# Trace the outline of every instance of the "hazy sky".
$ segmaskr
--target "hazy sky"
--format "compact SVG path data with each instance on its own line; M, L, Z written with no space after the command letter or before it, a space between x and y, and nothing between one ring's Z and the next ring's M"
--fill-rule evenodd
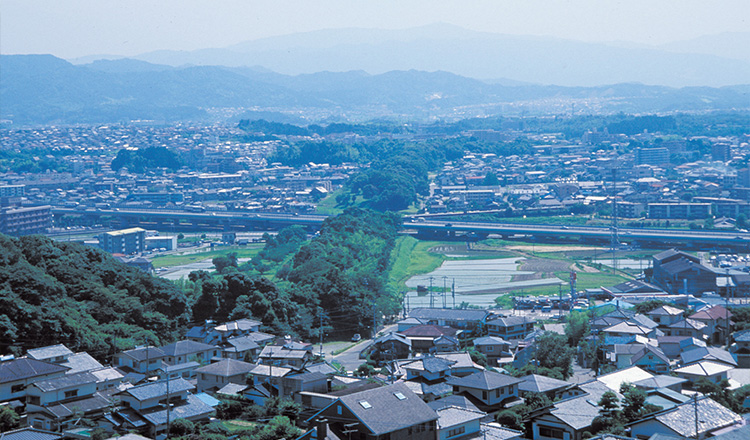
M323 29L348 27L398 29L443 22L473 30L509 34L550 36L586 41L624 41L648 44L658 44L724 32L746 32L750 27L750 0L459 0L201 0L0 0L0 52L5 54L24 53L49 53L66 59L98 54L108 54L129 56L160 49L187 50L226 46L244 41L285 34Z

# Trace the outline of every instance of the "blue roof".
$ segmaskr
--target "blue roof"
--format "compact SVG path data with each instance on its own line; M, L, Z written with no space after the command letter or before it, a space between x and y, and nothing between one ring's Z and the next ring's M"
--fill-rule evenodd
M221 402L215 398L205 393L199 393L195 395L195 396L206 404L212 407L214 407L218 406Z

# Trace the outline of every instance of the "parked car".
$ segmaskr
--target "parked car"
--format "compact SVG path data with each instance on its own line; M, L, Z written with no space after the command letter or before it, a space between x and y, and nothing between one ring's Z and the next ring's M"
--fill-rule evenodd
M358 342L362 339L360 334L358 333L356 334L354 334L351 339L352 342Z

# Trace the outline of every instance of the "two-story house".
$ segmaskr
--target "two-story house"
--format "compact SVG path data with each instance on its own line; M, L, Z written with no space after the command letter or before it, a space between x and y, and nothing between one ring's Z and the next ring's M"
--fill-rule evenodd
M212 358L220 358L221 349L217 346L188 340L183 340L161 347L161 349L164 354L163 360L167 363L171 365L186 363L192 361L200 363L209 363Z
M114 414L121 424L120 428L127 430L135 430L151 437L157 437L166 433L168 421L173 421L180 418L195 421L207 420L216 413L213 408L191 393L196 388L184 379L180 378L175 380L161 381L132 387L116 394L124 406Z
M5 402L13 400L23 400L26 396L26 390L28 386L37 381L62 376L70 369L56 364L25 358L0 361L0 402Z
M165 357L165 353L159 348L150 346L138 347L118 353L114 357L115 366L122 368L126 371L131 371L147 375L163 367L162 362Z
M734 333L732 338L735 342L730 346L730 350L737 359L738 367L741 368L750 368L750 329Z
M511 316L509 317L500 317L492 319L486 322L487 331L490 336L496 336L505 339L522 339L534 331L535 320L529 318L524 316Z
M476 349L487 357L488 362L493 365L498 365L502 363L507 363L513 360L509 342L500 337L492 336L479 337L473 341L473 344Z
M229 383L242 384L246 384L248 375L253 369L255 365L241 361L230 359L223 359L223 360L201 367L195 370L197 375L197 387L199 391L207 391L219 389Z
M703 323L707 326L703 331L707 336L709 342L713 344L724 344L727 336L731 332L732 324L731 318L733 313L720 305L715 306L701 310L689 316L690 319Z
M250 319L240 319L218 325L210 320L205 321L204 325L194 326L186 333L186 339L212 345L221 345L228 339L234 337L245 336L251 333L259 331L262 322Z
M327 428L339 438L355 438L363 440L381 440L387 438L391 440L437 440L438 436L437 424L438 414L403 384L397 383L389 385L341 396L309 419L309 421L327 420Z
M518 385L523 381L510 375L498 373L490 371L482 371L463 377L455 377L448 379L447 383L453 387L454 394L465 393L472 396L480 402L487 408L497 409L507 403L518 399Z

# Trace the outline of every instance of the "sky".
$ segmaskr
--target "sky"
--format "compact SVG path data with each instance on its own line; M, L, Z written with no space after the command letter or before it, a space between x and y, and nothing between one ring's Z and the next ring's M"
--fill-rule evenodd
M746 32L750 27L750 0L380 0L114 0L0 0L0 54L46 53L68 59L94 55L112 55L131 56L156 50L188 50L223 47L249 40L308 31L351 27L362 28L401 29L437 23L447 23L473 30L503 34L547 36L591 42L624 42L655 45L726 32Z

